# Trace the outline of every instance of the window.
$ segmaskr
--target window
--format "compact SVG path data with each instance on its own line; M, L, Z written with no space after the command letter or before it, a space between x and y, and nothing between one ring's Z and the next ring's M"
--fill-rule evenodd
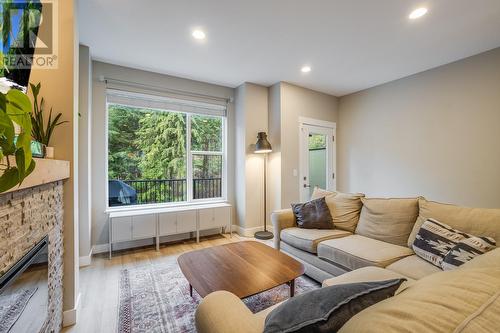
M193 199L203 199L216 197L220 197L222 192L223 160L222 142L223 132L223 119L220 117L213 117L207 116L195 115L190 117L191 148L190 155L192 169L193 183Z
M218 200L224 198L225 142L225 115L195 113L149 107L151 103L138 102L137 99L131 99L129 103L113 103L114 99L123 102L114 95L108 96L108 206L156 204ZM148 107L137 106L144 104ZM163 104L167 107L172 104Z

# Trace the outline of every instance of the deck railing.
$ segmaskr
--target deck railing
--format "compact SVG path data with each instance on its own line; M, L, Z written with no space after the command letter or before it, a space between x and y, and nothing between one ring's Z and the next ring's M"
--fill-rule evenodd
M137 201L133 204L146 204L157 203L178 202L187 200L187 179L158 179L156 180L121 180L126 184L132 187L136 191ZM198 178L193 180L193 199L217 198L222 196L222 178Z

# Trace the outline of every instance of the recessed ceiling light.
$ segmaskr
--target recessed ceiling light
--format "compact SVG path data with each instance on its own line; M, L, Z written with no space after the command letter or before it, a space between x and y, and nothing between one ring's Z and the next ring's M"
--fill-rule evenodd
M197 29L192 32L192 36L196 39L201 40L205 39L206 36L204 31Z
M301 68L301 72L306 73L310 72L311 71L311 67L309 66L304 66Z
M424 7L423 7L413 10L409 15L409 19L416 19L421 17L425 15L428 11L428 9Z

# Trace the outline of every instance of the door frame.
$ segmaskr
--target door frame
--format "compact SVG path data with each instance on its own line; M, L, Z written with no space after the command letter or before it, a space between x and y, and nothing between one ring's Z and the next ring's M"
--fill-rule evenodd
M299 193L301 201L308 201L310 197L305 195L304 186L307 182L304 181L305 172L308 171L308 159L304 156L304 152L308 149L308 140L305 140L304 131L309 130L309 128L316 128L324 133L332 136L332 140L327 140L327 190L336 191L336 123L307 117L299 117L299 180L298 178Z

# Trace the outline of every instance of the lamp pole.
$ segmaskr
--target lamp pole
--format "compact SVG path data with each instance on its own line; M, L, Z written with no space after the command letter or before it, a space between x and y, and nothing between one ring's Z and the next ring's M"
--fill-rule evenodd
M264 182L264 196L263 194L264 202L264 232L267 232L267 227L266 229L267 221L267 163L268 153L264 154L264 176L263 174Z

